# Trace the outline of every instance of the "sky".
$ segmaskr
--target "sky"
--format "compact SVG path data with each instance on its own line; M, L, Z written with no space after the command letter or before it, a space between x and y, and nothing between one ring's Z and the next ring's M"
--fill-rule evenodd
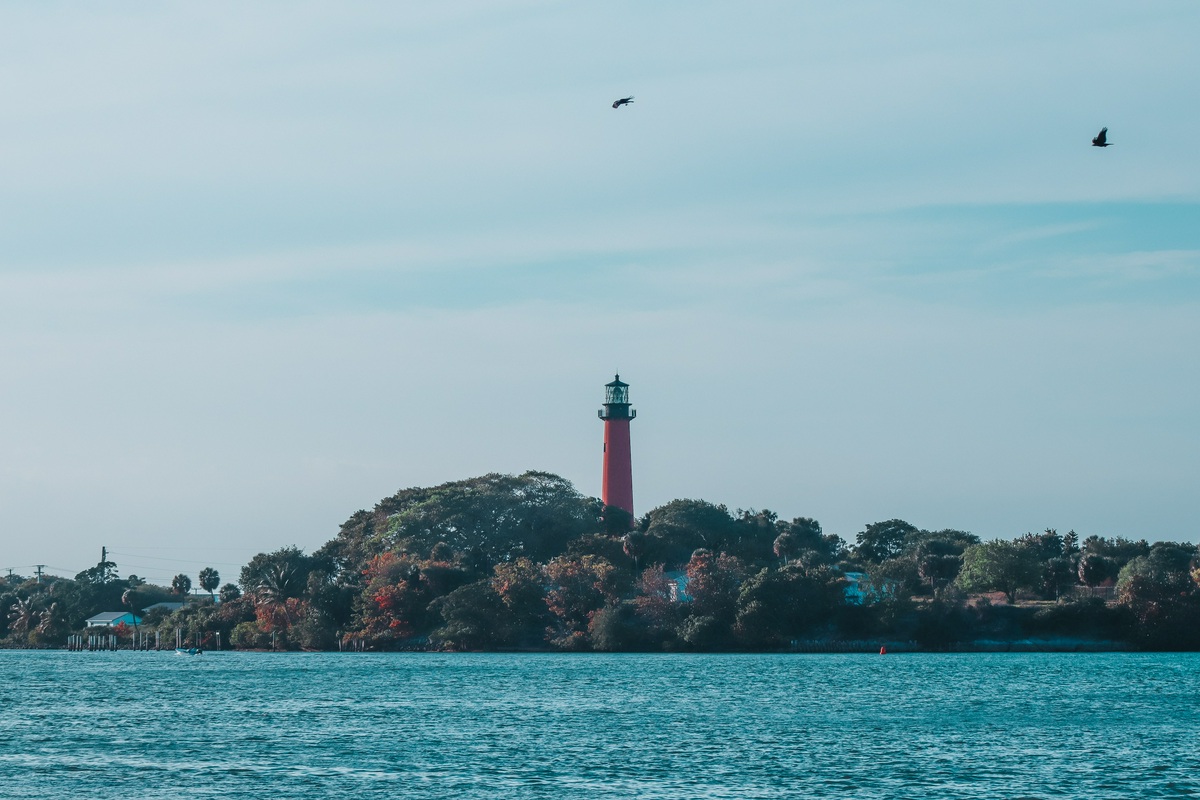
M815 519L850 543L868 523L892 518L1004 540L1047 528L1093 535L1197 542L1200 312L1199 3L1177 2L837 3L452 1L434 4L344 2L0 4L0 569L73 575L108 553L120 570L160 582L213 565L229 581L252 555L294 544L311 552L336 535L340 522L399 490L496 472L551 471L592 497L600 494L603 386L618 372L630 384L636 513L685 497ZM1112 147L1089 145L1103 125Z

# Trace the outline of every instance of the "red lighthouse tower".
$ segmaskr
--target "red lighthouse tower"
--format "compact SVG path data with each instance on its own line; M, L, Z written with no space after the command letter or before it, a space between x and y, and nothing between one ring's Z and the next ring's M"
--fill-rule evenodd
M628 512L632 520L634 512L629 422L636 417L636 411L630 409L629 396L629 385L621 381L617 374L614 381L606 384L604 408L598 412L598 417L605 421L602 494L601 499L605 505L620 508Z

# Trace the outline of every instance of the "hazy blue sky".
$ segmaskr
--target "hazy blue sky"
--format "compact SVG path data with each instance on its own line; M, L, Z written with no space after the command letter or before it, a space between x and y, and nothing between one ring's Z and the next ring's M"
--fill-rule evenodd
M865 524L890 517L1002 539L1049 527L1097 535L1198 541L1200 321L1200 3L1179 2L585 2L441 2L437 3L0 3L0 568L70 574L94 564L106 544L122 570L159 580L212 563L230 580L252 554L290 544L318 548L350 514L397 490L492 472L555 471L592 496L600 489L603 384L619 369L639 413L632 427L637 512L683 496L813 518L851 542ZM1089 146L1102 125L1115 146Z

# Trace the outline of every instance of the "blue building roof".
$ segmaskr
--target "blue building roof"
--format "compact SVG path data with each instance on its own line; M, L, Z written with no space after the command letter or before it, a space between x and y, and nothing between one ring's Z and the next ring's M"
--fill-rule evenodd
M102 612L86 620L87 627L100 626L115 626L123 622L127 624L140 624L141 618L129 612Z

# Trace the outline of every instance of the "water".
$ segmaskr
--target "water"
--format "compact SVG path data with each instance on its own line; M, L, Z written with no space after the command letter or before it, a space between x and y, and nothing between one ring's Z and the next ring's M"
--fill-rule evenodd
M0 651L0 797L13 798L355 798L1056 798L1200 797L1200 654L717 655L259 654L87 653Z

